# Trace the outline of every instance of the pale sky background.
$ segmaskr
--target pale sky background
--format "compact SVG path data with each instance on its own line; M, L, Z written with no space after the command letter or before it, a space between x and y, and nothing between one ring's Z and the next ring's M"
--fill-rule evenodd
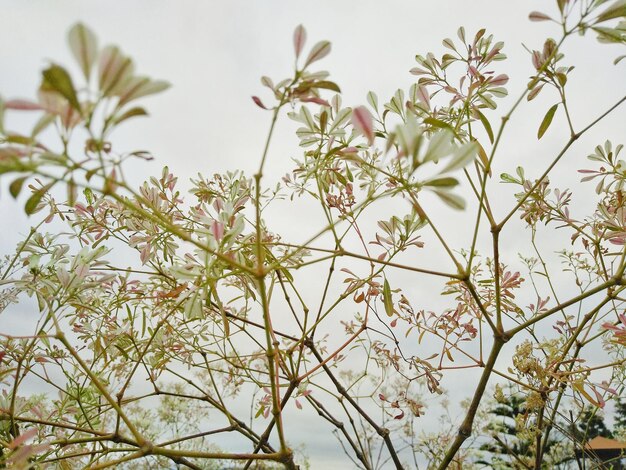
M158 172L166 163L181 179L239 168L251 175L256 169L271 116L251 103L251 94L268 100L267 89L261 86L259 77L266 74L277 81L289 75L293 62L292 31L301 22L308 30L307 50L320 39L331 40L334 51L316 67L331 72L331 78L342 87L345 106L364 105L367 91L376 91L380 103L388 101L398 87L407 90L415 78L407 72L415 65L414 54L443 53L442 38L456 38L457 27L463 25L470 37L482 26L504 43L509 60L493 66L512 78L507 87L513 97L518 97L533 70L523 44L538 50L547 36L560 34L554 24L528 22L527 16L531 9L554 13L554 2L485 0L397 1L246 1L154 0L134 1L0 0L0 94L5 98L32 98L40 80L39 72L50 60L75 67L66 44L66 31L75 21L83 21L96 32L100 45L115 43L134 59L137 73L172 82L171 90L142 101L152 116L131 121L112 136L117 145L125 150L148 149L156 156L156 162L135 164L137 181ZM626 61L614 67L611 60L621 53L616 46L601 45L591 36L572 39L566 46L564 63L578 66L568 82L574 124L581 129L626 92ZM517 165L525 166L529 175L537 176L567 139L561 114L540 143L535 136L541 117L556 98L552 91L544 92L543 96L523 107L510 124L516 130L505 135L502 154L493 173L512 172ZM608 138L623 143L626 115L624 107L574 145L557 174L564 186L575 187L579 178L572 169L582 167L593 147ZM300 155L293 123L285 118L280 122L269 156L266 184L276 181L292 167L290 159ZM17 204L9 200L4 181L0 202L0 220L11 222L0 228L0 249L6 254L29 228L29 222L22 212L23 199ZM332 439L308 448L313 470L323 464L327 470L349 468L341 456L330 451L337 446ZM277 211L273 224L287 239L304 240L316 227L315 219L297 221ZM465 215L447 210L437 214L439 224L455 231L452 237L459 247L466 245ZM515 264L519 250L526 249L528 238L512 237L503 254ZM475 380L475 375L449 376L444 385L461 397L463 380ZM320 431L307 425L294 436L294 441L320 435ZM513 201L510 191L495 203L502 216ZM508 110L511 100L507 98L491 116L498 116ZM437 412L425 417L425 425L435 426ZM582 208L589 206L584 199L574 201Z

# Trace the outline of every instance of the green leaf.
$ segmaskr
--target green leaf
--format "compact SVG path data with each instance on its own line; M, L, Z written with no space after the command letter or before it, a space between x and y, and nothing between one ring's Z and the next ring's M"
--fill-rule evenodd
M30 196L25 205L25 212L27 215L31 215L37 211L37 207L45 194L50 190L55 183L56 182L52 182L47 184L41 188L37 190Z
M168 82L159 80L152 80L147 77L129 77L112 91L112 93L119 96L119 105L120 107L133 100L149 95L158 93L165 90L171 86Z
M9 187L9 191L11 195L16 200L20 193L24 183L24 182L30 177L26 176L25 177L21 177L16 179L11 183Z
M453 131L453 127L449 124L444 121L432 117L428 117L424 119L424 123L436 128L447 129Z
M621 43L624 41L624 37L623 31L619 28L613 28L601 27L597 26L592 28L598 35L598 41L605 43Z
M450 193L442 191L434 191L437 196L447 205L455 209L459 210L463 210L465 207L465 202L460 196Z
M328 113L324 110L320 115L319 121L320 123L320 129L323 133L325 131L328 121Z
M479 119L483 125L491 143L493 144L494 140L494 134L490 123L486 117L485 118L484 114L477 109L475 109L476 114L478 115Z
M383 288L383 301L386 314L391 317L393 315L394 311L390 286L386 278L385 277Z
M95 202L95 198L93 192L90 188L86 188L83 190L83 194L85 195L86 200L89 205L93 204Z
M455 147L453 143L453 133L447 129L435 133L431 136L427 150L423 158L423 162L434 161L436 164L442 158L448 155L454 151ZM407 130L411 133L418 132L418 129L414 129L407 127ZM409 135L408 137L412 139L416 137Z
M11 134L4 137L4 142L7 143L11 143L18 144L26 146L30 146L35 144L36 142L30 137L17 134Z
M626 17L626 0L619 0L598 16L597 22L602 22L617 18Z
M440 177L442 178L437 178L427 181L423 183L424 186L443 187L448 187L448 188L457 186L459 184L457 179L452 177Z
M476 142L467 142L460 146L454 153L449 163L442 169L440 173L444 173L456 170L464 167L474 160L478 151L478 146Z
M331 46L330 42L326 41L320 41L314 45L307 58L304 65L304 68L308 67L310 64L323 58L329 54L331 50Z
M73 178L70 178L70 179L67 184L67 198L68 205L72 206L73 207L75 205L77 197L77 186Z
M53 114L46 113L41 117L35 125L31 133L31 138L34 138L44 130L52 123L53 123L56 118L57 117Z
M76 93L76 91L69 74L63 67L54 64L42 72L44 80L42 87L53 90L57 92L67 99L71 106L80 113L81 109Z
M32 161L25 162L21 157L21 155L15 147L0 147L0 175L12 172L22 172L33 171L37 169L37 164Z
M311 88L319 88L331 90L340 93L341 91L338 85L332 81L328 81L322 80L323 81L318 81L314 82L311 86Z
M148 114L144 108L140 107L133 107L114 119L113 123L117 125L126 120L133 117L142 116L147 116Z
M522 184L522 182L511 175L506 173L502 173L500 176L502 182L507 183Z
M97 47L97 40L95 34L84 25L81 23L76 23L70 30L68 34L68 40L70 48L74 56L81 68L86 79L89 80L90 74L98 54Z
M371 91L367 93L367 100L370 105L376 112L378 109L378 98L376 94L372 91Z
M475 140L471 140L476 144L477 148L477 151L479 159L482 164L484 170L485 169L486 170L489 166L489 158L485 150L481 144L480 143L480 142L474 139ZM489 174L491 177L491 168L489 168Z
M551 124L555 113L558 107L558 103L550 108L547 112L542 121L537 134L538 139L541 139Z
M442 43L443 45L448 48L456 52L456 48L453 41L451 39L447 38L442 41Z

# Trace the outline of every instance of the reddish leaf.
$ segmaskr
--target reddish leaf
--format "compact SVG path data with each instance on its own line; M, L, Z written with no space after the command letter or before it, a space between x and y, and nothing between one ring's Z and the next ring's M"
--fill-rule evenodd
M252 98L255 104L261 108L267 110L269 109L262 103L262 102L259 97L256 96L252 96Z
M373 119L369 111L363 105L354 109L352 115L352 123L356 130L362 134L367 138L371 146L374 140Z
M418 97L424 104L427 108L428 109L430 109L430 96L428 91L426 87L422 85L419 85L417 93L418 93Z
M306 31L304 27L300 23L296 28L294 32L293 40L296 59L298 58L306 41Z
M21 434L8 444L9 449L14 449L18 447L35 436L38 432L36 428L31 428Z
M315 96L310 96L308 97L304 97L300 98L301 103L302 102L310 102L318 104L324 106L330 106L330 104L325 100Z
M43 110L43 108L37 103L32 102L27 100L15 99L14 100L10 100L4 103L6 109L21 110L28 111Z
M212 233L215 239L219 242L221 241L224 235L224 225L223 223L216 220L212 220L211 227Z
M530 101L534 99L540 92L544 86L544 84L543 84L536 86L528 93L527 97L527 101Z
M492 85L502 86L504 85L509 81L509 77L505 74L501 74L493 78L489 83Z

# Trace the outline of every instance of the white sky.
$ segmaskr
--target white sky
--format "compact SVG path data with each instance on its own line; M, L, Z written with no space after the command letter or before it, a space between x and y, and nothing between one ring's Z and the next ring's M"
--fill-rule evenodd
M101 45L115 43L135 60L137 73L170 81L174 86L165 93L142 101L152 116L131 121L113 135L123 149L149 149L157 157L155 162L135 166L138 178L157 173L165 163L183 180L200 172L206 175L240 167L251 174L257 167L270 116L251 103L250 95L269 96L258 80L264 74L277 81L289 75L293 60L292 33L295 26L302 22L308 30L307 48L320 39L329 39L334 46L331 55L318 64L342 87L345 105L364 105L367 91L374 90L382 104L399 88L408 89L414 77L409 74L416 53L442 53L441 39L456 36L457 27L463 25L470 36L482 26L504 43L509 60L495 66L512 77L508 87L513 97L519 95L532 71L528 55L521 44L540 49L545 36L559 34L554 25L528 22L527 15L533 9L554 13L553 1L441 0L436 2L388 0L384 2L368 0L299 2L291 1L110 0L106 2L79 0L0 0L0 93L4 98L33 97L40 80L39 72L50 59L65 65L73 64L66 43L66 31L75 21L83 21L95 31ZM615 46L600 46L593 37L574 38L565 49L565 63L578 66L570 80L573 120L580 129L624 94L626 61L615 68L611 62L619 53ZM534 136L542 115L557 99L544 91L545 95L524 108L511 124L516 130L506 135L496 175L524 164L530 174L538 175L568 137L558 126L563 116L556 117L553 127L539 144ZM265 182L275 181L291 168L290 157L299 156L294 124L284 118L273 143ZM572 149L573 160L561 168L580 168L592 147L610 137L617 144L625 135L626 109L621 109L607 122L583 138ZM28 229L30 223L22 213L23 200L18 205L9 200L4 183L0 201L0 220L10 220L12 225L0 229L0 248L7 253ZM304 240L307 223L293 224L290 219L277 217L276 226ZM513 237L505 250L513 261L526 240ZM438 222L451 230L462 215L444 212ZM563 179L565 185L574 186L579 177L573 172ZM466 233L461 228L452 237L464 243ZM309 453L315 470L323 457ZM510 195L499 202L503 210L513 201ZM509 108L505 103L491 116L499 115ZM325 462L327 469L345 467ZM452 379L448 386L460 383Z

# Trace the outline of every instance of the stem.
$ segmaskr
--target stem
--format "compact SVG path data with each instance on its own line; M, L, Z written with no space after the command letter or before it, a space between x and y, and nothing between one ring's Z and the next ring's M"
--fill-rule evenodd
M472 435L473 422L485 390L494 367L499 354L506 341L501 337L496 336L488 359L468 410L463 422L460 427L457 436L454 441L448 449L443 459L438 468L440 470L445 470L452 462L457 452L468 437Z

